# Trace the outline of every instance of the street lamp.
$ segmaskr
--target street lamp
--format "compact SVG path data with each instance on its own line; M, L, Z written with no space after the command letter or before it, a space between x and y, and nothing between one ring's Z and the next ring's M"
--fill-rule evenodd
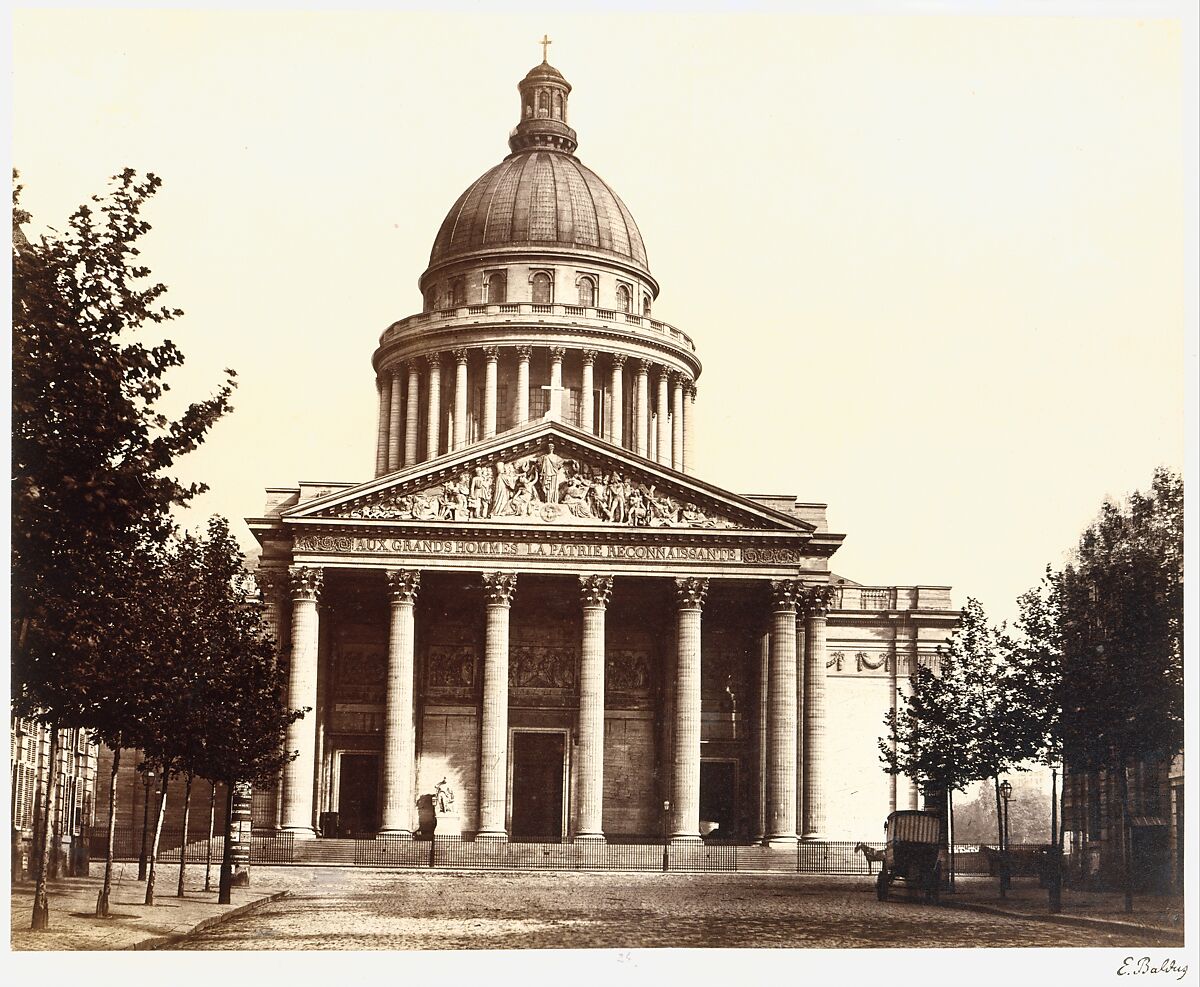
M1009 833L1009 802L1012 796L1012 787L1007 779L1000 784L1000 792L1003 803L1003 851L1002 858L1004 862L1002 868L1002 887L1007 888L1010 883L1010 878L1008 860L1008 854L1010 842Z
M139 858L138 881L147 880L148 849L147 845L148 827L148 815L151 785L154 777L153 769L147 769L144 773L144 793L142 838Z

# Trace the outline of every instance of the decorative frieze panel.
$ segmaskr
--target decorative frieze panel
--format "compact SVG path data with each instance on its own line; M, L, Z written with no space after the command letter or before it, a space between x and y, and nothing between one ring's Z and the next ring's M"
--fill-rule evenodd
M576 688L577 654L574 650L551 646L519 646L509 650L509 688L515 690L572 690Z
M432 485L426 478L407 485L391 487L324 511L318 516L334 518L464 522L482 521L524 524L595 524L657 528L745 528L744 519L732 517L713 505L701 506L685 488L660 486L655 478L642 478L614 468L613 463L596 457L567 458L559 454L552 440L539 449L492 460L447 476Z
M610 650L606 656L605 667L606 696L650 696L652 689L651 655L642 651L625 649Z
M474 646L457 644L432 644L427 651L427 686L431 694L436 693L442 698L451 697L469 699L473 698L476 679L477 655Z

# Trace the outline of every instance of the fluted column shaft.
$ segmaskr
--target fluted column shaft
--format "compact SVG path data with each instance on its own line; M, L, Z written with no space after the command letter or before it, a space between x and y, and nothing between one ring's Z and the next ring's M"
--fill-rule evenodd
M649 446L649 398L648 365L646 361L638 361L636 371L635 397L634 452L643 457L648 456Z
M800 587L797 580L772 581L772 617L768 693L768 754L766 790L767 814L765 839L768 845L775 847L794 846L796 839L797 718L796 608Z
M827 595L822 587L810 591L807 601L805 683L804 780L804 802L803 839L817 839L823 835L825 824L825 735L826 619Z
M439 453L440 429L441 381L441 362L440 357L427 357L428 367L428 412L426 432L426 439L425 460L436 458Z
M378 409L377 438L375 475L379 476L388 471L389 427L391 404L392 377L389 372L383 372L377 379Z
M415 361L408 364L407 379L407 399L404 426L403 462L397 457L394 468L416 465L418 458L418 448L419 392L420 382L419 369ZM400 438L398 428L394 437L398 443Z
M402 458L403 382L401 368L394 368L388 375L389 408L388 413L387 438L384 467L384 473L400 469L403 465Z
M483 701L480 746L480 786L479 818L477 837L507 839L505 812L506 805L507 769L509 630L510 607L516 580L516 574L486 573L483 577L486 602L485 647L483 677Z
M555 421L563 421L562 404L563 391L562 378L562 364L565 353L565 349L561 347L550 347L549 352L550 362L549 399L549 417Z
M797 608L795 627L797 672L796 677L797 709L800 713L797 717L795 739L797 755L796 813L797 833L801 832L803 823L804 783L804 767L805 763L804 744L805 719L804 712L806 708L805 690L806 668L806 641L804 608L802 599Z
M254 573L263 597L263 612L266 631L274 643L274 654L278 656L285 653L283 632L285 609L289 586L289 575L286 570L261 568ZM273 828L278 829L281 824L283 769L275 775L274 783L263 787L270 789L270 796L273 802L267 815Z
M415 751L413 727L414 707L414 618L415 600L420 581L419 570L388 570L386 574L390 604L387 671L385 689L385 714L383 748L383 798L381 836L411 836L414 799Z
M459 349L454 351L456 362L455 398L452 448L456 450L460 449L466 444L467 428L468 386L468 351Z
M769 680L771 645L771 636L769 631L765 631L758 636L757 717L756 751L758 764L758 784L755 821L755 840L760 841L766 836L766 791L768 767L768 744L769 722L768 714L769 698Z
M488 439L497 433L498 368L499 350L493 346L484 349L485 360L484 423L483 437Z
M684 382L680 376L675 376L672 386L673 409L672 414L672 443L671 462L672 468L678 471L683 471L684 435L683 429L684 421Z
M659 372L657 394L657 436L656 461L660 464L669 466L671 462L670 441L669 402L669 378L668 373L665 369Z
M674 774L670 812L671 842L699 842L700 737L701 721L701 612L708 585L708 579L677 578L675 582L677 598L677 626L675 680Z
M594 433L594 414L593 401L594 379L594 366L596 355L595 350L584 350L583 356L581 383L579 427L588 434Z
M284 766L282 829L300 836L316 836L313 827L313 785L315 766L317 688L319 620L317 610L317 600L323 584L323 569L293 566L289 572L292 599L291 650L289 674L288 705L290 709L309 709L304 717L289 724L286 736L287 750L298 752L298 756Z
M686 389L686 399L684 403L683 429L683 450L682 467L684 472L690 474L695 472L694 422L695 410L696 388L694 384L689 384Z
M531 355L531 347L524 346L517 349L518 356L516 393L516 406L515 417L518 426L525 424L529 419L529 367Z
M609 441L613 444L619 446L623 445L623 370L626 358L620 354L613 356L612 361L610 383L610 430Z
M603 841L603 804L605 716L604 695L606 605L612 588L612 576L580 576L583 617L580 676L578 799L577 841Z

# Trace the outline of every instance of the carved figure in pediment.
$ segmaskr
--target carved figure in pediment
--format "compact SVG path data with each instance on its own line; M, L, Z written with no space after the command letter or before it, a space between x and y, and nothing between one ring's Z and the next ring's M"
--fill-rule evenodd
M554 452L554 442L549 442L547 451L537 458L537 466L542 497L549 504L558 504L560 497L560 487L564 479L565 461Z
M515 488L513 496L511 514L519 516L530 516L534 507L541 500L538 496L535 482L536 472L536 465L531 461L525 470L517 470L516 475Z
M618 473L612 473L609 479L607 500L604 515L606 519L615 523L625 523L627 511L627 482Z
M694 505L689 503L681 509L679 516L681 521L687 526L696 527L714 527L714 522L707 517L704 512Z
M467 520L469 514L468 503L470 495L470 486L465 473L456 479L447 482L442 485L442 508L441 513L442 519L459 522Z
M516 468L512 463L501 461L496 464L490 511L492 517L502 517L514 513L512 501L516 486Z
M675 501L668 496L655 496L651 486L647 499L650 509L650 518L649 522L651 526L676 526L679 508Z
M635 488L630 492L627 507L627 517L628 523L634 526L646 526L649 518L649 510L641 491Z
M468 506L469 517L479 519L485 519L491 515L492 486L490 473L486 467L481 466L476 468L470 482Z
M573 516L588 518L594 517L590 501L592 483L581 473L575 473L565 484L562 502Z
M441 515L441 500L423 493L413 496L412 513L413 518L420 520L433 520Z
M608 495L608 479L600 468L594 468L591 481L589 495L590 516L598 518L606 518Z

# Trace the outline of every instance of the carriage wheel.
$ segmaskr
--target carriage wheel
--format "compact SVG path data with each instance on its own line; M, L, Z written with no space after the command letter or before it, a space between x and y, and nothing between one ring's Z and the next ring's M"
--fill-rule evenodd
M889 883L886 865L882 865L880 874L877 879L877 896L880 901L886 901L888 897L888 887Z

